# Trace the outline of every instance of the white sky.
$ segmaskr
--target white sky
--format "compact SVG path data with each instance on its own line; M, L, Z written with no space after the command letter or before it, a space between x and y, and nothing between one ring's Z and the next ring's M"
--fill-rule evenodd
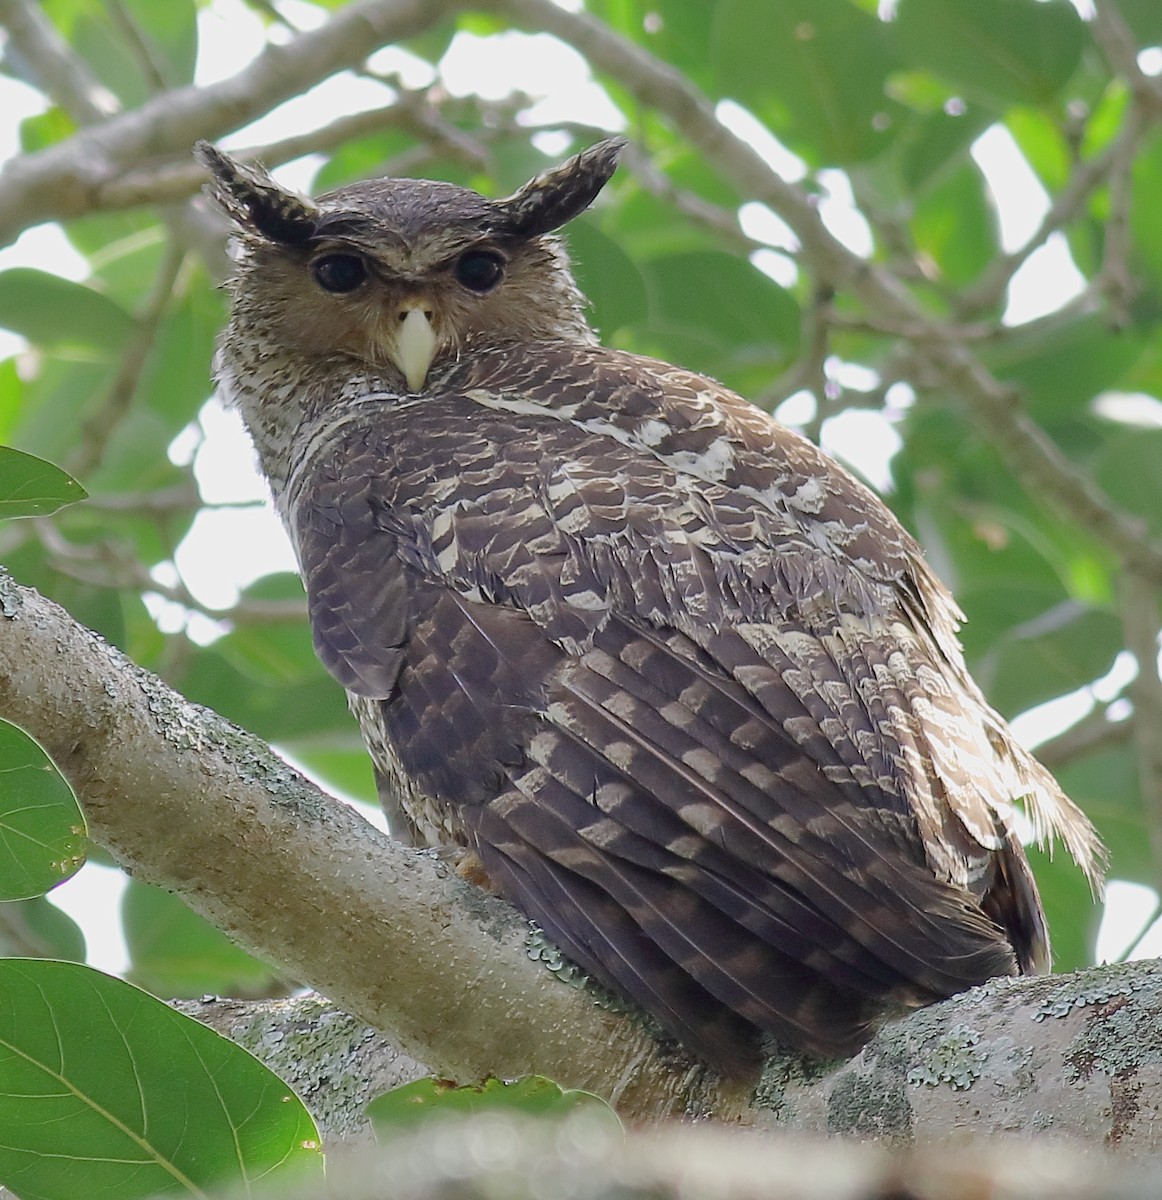
M511 32L490 40L483 54L474 35L458 34L440 65L443 83L454 96L475 93L498 99L513 87L539 98L525 119L532 126L571 119L614 130L624 128L624 118L592 77L582 56L548 36ZM250 581L272 571L294 569L293 557L281 528L267 507L201 512L175 556L175 565L162 565L157 577L172 579L176 570L203 604L226 608ZM203 497L209 505L265 500L265 486L255 473L250 447L236 417L210 402L198 422L170 448L175 461L192 461ZM1003 249L1019 249L1042 221L1050 200L1005 129L995 125L977 140L972 154L987 180L998 208ZM224 140L226 147L271 141L331 121L336 115L384 106L392 97L386 85L345 72ZM89 940L91 962L107 970L121 971L127 963L114 910L124 884L121 874L89 865L73 880L57 889L51 899L81 924ZM234 75L261 50L265 34L259 18L239 0L216 0L199 12L200 47L195 81L203 85ZM1051 312L1077 295L1084 285L1063 237L1054 234L1012 280L1004 320L1015 325ZM824 423L824 446L883 488L889 482L888 463L901 443L889 419L871 412L851 412ZM28 230L15 245L0 251L0 269L33 265L81 281L89 267L55 225ZM739 212L744 231L771 247L754 255L755 264L785 286L795 283L794 237L783 221L762 204L747 204ZM1114 956L1134 938L1158 900L1152 889L1114 883L1098 952ZM830 231L861 255L869 253L872 235L854 207L849 184L842 171L821 172L821 213ZM722 123L749 140L781 175L793 183L806 175L804 164L740 106L725 100L717 110ZM16 153L18 122L45 108L39 92L0 76L0 161ZM1093 705L1093 695L1079 693L1013 723L1031 744L1074 721ZM421 87L433 81L430 65L404 52L388 48L373 57L376 70L398 72L406 87ZM210 639L214 623L157 600L152 607L163 629L190 619L190 634ZM281 167L274 173L286 184L307 191L321 159L312 156ZM869 389L878 383L873 371L835 361L828 368L846 386ZM302 28L320 23L322 11L298 0L279 0L278 7ZM811 417L813 398L805 393L791 398L779 409L780 419L799 424ZM0 358L22 351L22 340L0 329ZM912 401L910 390L900 384L892 400L901 411ZM1126 656L1107 683L1124 680L1133 663ZM1162 949L1162 928L1138 949ZM1141 63L1152 73L1162 69L1161 53ZM548 135L538 143L547 152L558 152Z

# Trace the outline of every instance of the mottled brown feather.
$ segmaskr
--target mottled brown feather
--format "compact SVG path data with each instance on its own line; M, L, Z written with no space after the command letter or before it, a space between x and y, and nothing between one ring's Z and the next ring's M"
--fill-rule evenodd
M612 171L619 146L608 142L533 181L504 202L425 181L369 181L308 203L210 153L219 198L242 226L233 318L218 359L219 382L244 415L300 558L318 655L348 691L392 810L414 840L466 845L498 888L588 972L639 1003L693 1052L725 1070L745 1070L761 1032L817 1054L852 1052L886 1015L954 993L992 975L1044 968L1049 944L1036 887L1014 831L1012 803L1023 800L1040 834L1058 832L1092 878L1099 847L1090 825L1011 735L968 676L955 635L960 613L884 504L811 445L708 378L596 345L553 229L589 204ZM438 346L423 387L411 392L382 346L390 316L422 294ZM338 249L368 261L368 284L351 297L327 297L311 279L312 255ZM455 279L455 255L482 246L503 258L504 282L474 297ZM313 221L311 236L287 247L253 220L257 211Z

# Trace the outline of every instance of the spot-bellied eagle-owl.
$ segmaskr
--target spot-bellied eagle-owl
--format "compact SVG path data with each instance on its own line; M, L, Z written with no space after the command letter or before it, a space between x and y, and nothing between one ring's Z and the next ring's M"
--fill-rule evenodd
M300 561L317 653L346 690L405 837L463 846L491 883L586 971L637 1002L693 1051L717 1067L743 1069L759 1030L814 1054L852 1053L887 1014L943 998L995 975L1044 968L1049 944L1038 892L1014 829L1012 802L1022 798L1038 834L1057 833L1092 878L1100 849L1090 824L1008 730L968 676L955 634L959 612L910 537L871 492L805 440L709 378L597 344L556 230L589 206L614 170L622 142L611 138L497 201L445 183L393 178L356 183L311 201L201 143L212 195L239 227L232 314L215 362L221 392L241 412Z

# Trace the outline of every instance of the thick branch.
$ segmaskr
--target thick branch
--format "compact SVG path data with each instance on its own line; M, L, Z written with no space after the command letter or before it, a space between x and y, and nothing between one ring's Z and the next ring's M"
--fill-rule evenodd
M597 1004L587 992L565 983L527 953L529 927L510 907L462 881L439 857L406 849L375 830L347 806L325 795L274 756L261 742L209 712L187 702L76 623L57 606L0 574L0 714L31 732L57 761L81 797L93 833L134 876L168 887L239 942L385 1032L401 1049L446 1076L465 1080L536 1072L612 1097L631 1116L732 1107L728 1096L679 1054L668 1055L636 1020Z
M1162 1047L1157 1032L1162 1023L1162 965L1146 961L1098 968L1066 976L997 980L886 1026L855 1059L835 1065L772 1058L743 1118L750 1124L817 1135L839 1134L898 1147L961 1138L967 1130L978 1138L1044 1131L1094 1149L1111 1148L1140 1155L1162 1150ZM393 1086L414 1077L418 1070L385 1041L313 997L291 1000L182 1006L245 1046L281 1073L286 1070L328 1135L346 1140L362 1131L362 1108L378 1086ZM294 1046L307 1046L292 1064L277 1030L295 1031Z
M176 695L35 593L0 576L0 713L31 731L53 755L80 793L95 834L135 875L171 888L228 933L392 1037L384 1052L399 1071L398 1048L443 1074L469 1081L490 1073L511 1077L535 1071L613 1097L625 1114L641 1118L686 1111L900 1140L940 1135L971 1119L982 1133L1023 1127L1030 1113L1080 1138L1154 1148L1162 1132L1151 1096L1162 1094L1162 1047L1151 1033L1162 1019L1162 966L1142 963L1041 980L1001 980L887 1026L858 1057L828 1073L792 1060L772 1058L754 1095L718 1088L678 1056L668 1057L634 1019L603 1007L528 957L527 926L508 906L461 881L438 857L400 847L305 781L251 737ZM330 1128L343 1129L358 1118L331 1115ZM279 1002L299 1022L303 1012Z

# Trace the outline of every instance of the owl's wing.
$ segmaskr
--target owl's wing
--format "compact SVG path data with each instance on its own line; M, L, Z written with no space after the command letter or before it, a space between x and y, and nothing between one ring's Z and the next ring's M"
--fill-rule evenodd
M346 687L381 699L376 719L409 779L477 849L497 887L584 968L629 995L708 1060L737 1067L745 1029L756 1027L816 1053L846 1052L861 1044L887 1009L930 1001L1017 967L1010 937L1026 966L1045 939L1039 904L1024 858L1000 815L1010 796L962 820L933 786L941 779L923 759L944 749L926 726L916 698L949 670L939 645L904 614L902 646L860 588L891 589L892 564L854 574L829 549L777 522L765 530L745 490L685 484L671 466L599 428L451 394L335 448L304 497L295 525L320 653ZM953 872L931 862L932 842L943 845ZM918 812L918 791L936 807Z
M620 616L602 627L585 653L573 656L549 641L527 611L469 600L445 588L414 628L398 693L381 711L385 729L424 791L447 798L495 884L581 966L639 1003L710 1062L740 1066L750 1024L815 1053L850 1053L867 1038L886 1007L922 1004L1015 969L1013 952L999 930L966 893L938 881L926 863L913 822L892 799L853 785L832 752L823 766L807 754L785 726L816 720L787 688L774 714L681 633L645 629Z
M348 470L351 454L320 458L307 479L299 482L290 511L289 529L307 594L308 614L316 653L331 674L352 694L381 700L391 695L404 662L409 615L406 579L396 553L396 538L376 522L370 498L375 475Z

